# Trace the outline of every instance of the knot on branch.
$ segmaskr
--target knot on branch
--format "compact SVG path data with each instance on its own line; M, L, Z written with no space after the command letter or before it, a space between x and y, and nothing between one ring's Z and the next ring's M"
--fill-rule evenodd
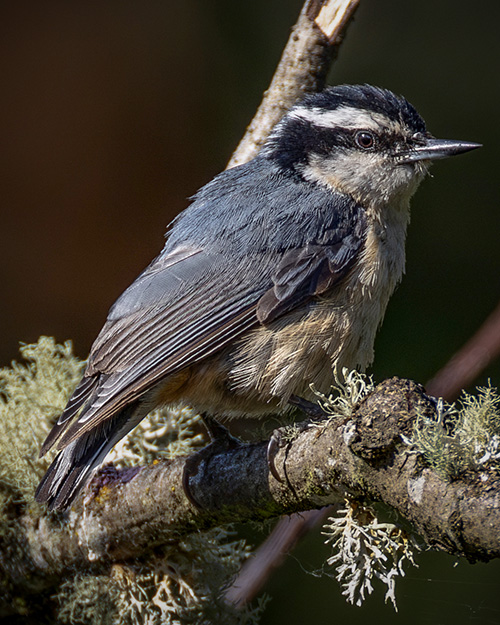
M415 421L418 416L431 416L435 414L435 399L425 394L423 386L412 381L393 377L382 382L365 398L361 402L354 412L353 428L349 442L349 447L352 453L373 465L379 466L388 463L392 457L395 450L402 440L401 435L411 437Z

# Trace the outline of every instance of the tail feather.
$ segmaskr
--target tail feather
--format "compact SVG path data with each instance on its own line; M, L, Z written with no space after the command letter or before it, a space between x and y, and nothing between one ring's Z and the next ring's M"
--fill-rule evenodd
M57 455L39 484L35 494L36 501L47 504L50 510L63 510L70 506L88 481L94 468L100 464L110 449L142 420L145 415L145 411L140 409L140 404L136 402L123 410L112 418L100 424L71 442Z
M44 456L57 442L66 430L70 421L82 408L85 404L90 402L95 391L98 385L98 376L92 376L90 377L84 376L70 398L66 407L57 422L49 433L42 446L40 452L40 457Z
M99 446L82 452L83 441L77 439L58 454L42 479L35 493L35 499L41 503L47 503L50 510L57 509L64 509L71 505L83 487L87 482L93 469L100 463L112 445L107 441L102 442Z

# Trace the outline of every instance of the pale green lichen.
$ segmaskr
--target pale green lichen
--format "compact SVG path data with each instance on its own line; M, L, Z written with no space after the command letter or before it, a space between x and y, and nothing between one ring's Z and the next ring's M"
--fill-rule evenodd
M336 517L330 518L323 529L323 534L328 536L326 543L331 545L334 553L327 561L328 565L335 567L336 573L335 577L340 582L343 594L349 603L360 606L368 595L374 591L373 580L378 579L386 588L385 601L390 600L396 610L395 582L398 577L405 576L403 566L406 561L415 566L414 555L418 547L414 539L401 528L391 523L381 523L373 509L348 500L345 509L339 511Z
M478 389L477 397L464 392L462 397L456 404L448 405L442 400L438 400L435 418L419 416L415 424L413 435L408 442L422 453L427 463L445 478L455 478L469 470L476 470L487 466L497 466L500 460L500 397L495 388L489 386Z
M0 369L0 484L3 490L16 500L28 502L32 500L34 490L47 465L46 461L39 462L38 457L41 443L51 428L54 421L63 409L83 370L83 363L73 355L70 341L60 346L51 337L41 337L37 343L21 346L20 351L27 364L14 362L8 367Z
M57 598L60 603L59 621L63 623L94 625L117 622L118 612L119 586L107 575L85 575L77 573L73 578L62 584Z
M478 396L473 396L465 393L456 405L448 405L441 399L437 401L435 416L417 416L413 434L410 438L401 437L412 448L410 453L420 453L429 465L446 479L454 479L468 470L500 467L500 397L495 389L489 386L478 390ZM329 519L329 523L324 529L335 552L328 560L328 564L335 567L337 580L341 583L342 593L350 603L361 605L367 595L373 592L373 579L378 578L387 588L386 597L396 607L395 585L396 579L404 574L403 563L408 562L415 565L414 554L418 547L414 539L401 528L393 524L379 522L374 511L355 502L348 502L348 506L334 518ZM359 402L374 389L372 380L361 374L343 370L343 381L337 381L332 394L327 396L317 393L321 407L333 418L341 417L348 419Z
M179 406L174 408L154 410L129 434L116 444L106 457L105 462L112 462L118 467L148 464L160 459L166 459L181 455L187 455L205 442L201 417L188 407Z
M146 564L114 565L109 576L79 575L65 585L59 595L61 622L70 624L111 625L182 625L187 622L203 625L252 625L258 623L262 606L241 611L232 608L221 600L220 590L231 574L235 574L248 553L248 549L243 542L230 540L227 533L219 530L212 530L189 538L165 549L161 557L153 557Z
M77 571L62 585L56 599L59 606L58 623L98 625L182 625L186 623L233 625L250 625L258 622L263 606L239 610L233 609L220 599L222 589L249 555L249 549L243 541L234 540L227 530L215 530L208 532L194 533L181 541L164 548L162 553L141 564L114 566L108 574ZM60 346L51 338L42 336L36 344L21 346L21 352L27 364L12 363L11 367L0 370L0 538L10 536L9 541L3 540L10 550L2 555L15 558L15 549L22 547L17 542L15 507L11 503L31 503L36 485L46 469L48 459L38 460L40 446L71 394L82 374L84 364L72 354L71 342ZM200 418L186 407L155 411L113 449L106 460L121 466L131 466L188 453L201 444ZM43 510L31 507L31 513L43 514Z
M325 414L332 418L349 418L358 404L363 399L374 390L374 385L372 377L354 370L349 371L347 368L343 368L340 376L336 370L334 374L335 383L332 385L330 394L326 395L315 389L314 385L311 385L311 389L318 398L318 402Z
M279 431L280 435L280 442L285 444L293 442L297 438L301 431L300 427L294 423L282 427Z
M408 562L414 565L414 553L417 548L415 541L401 528L393 524L380 522L373 509L349 500L345 509L339 511L335 517L330 517L322 532L328 536L326 543L331 545L334 553L327 561L328 566L335 567L335 577L340 582L343 594L348 602L360 606L367 595L373 592L373 580L377 579L387 588L385 597L386 601L390 600L396 610L395 583L397 578L404 575L403 563ZM347 421L361 401L375 389L372 378L355 370L351 371L344 368L340 377L335 371L335 382L329 395L325 395L312 388L318 398L318 402L325 413L332 419L342 418ZM322 427L321 423L313 426Z
M113 566L109 574L90 574L77 571L61 588L57 598L60 606L58 622L112 625L181 625L185 623L233 625L257 623L263 606L241 611L233 609L221 600L221 590L249 554L248 547L221 529L192 535L165 548L162 553L141 564ZM16 543L13 531L15 520L7 511L13 503L28 503L48 461L37 459L39 447L67 400L81 375L84 363L72 355L70 342L58 346L53 338L41 337L36 344L21 346L21 352L28 364L14 363L0 372L0 535L12 535L13 549ZM404 574L402 566L405 561L413 563L414 541L400 527L379 521L371 509L352 503L324 528L336 552L327 561L334 568L348 601L359 605L373 590L372 579L377 578L387 587L386 598L395 605L395 579ZM466 394L457 408L438 401L436 418L418 417L412 438L405 441L433 467L447 477L453 477L469 469L490 466L500 460L500 398L493 388L481 388L477 398ZM113 449L107 459L120 466L138 465L190 452L201 443L199 416L186 408L155 411ZM328 396L315 391L322 409L333 418L349 418L357 404L375 388L371 379L355 371L344 370ZM294 436L293 426L288 435Z

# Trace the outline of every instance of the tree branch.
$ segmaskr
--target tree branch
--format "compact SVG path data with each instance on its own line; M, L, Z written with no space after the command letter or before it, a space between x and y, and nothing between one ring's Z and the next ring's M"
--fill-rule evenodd
M244 564L240 573L226 593L226 599L234 605L241 606L252 600L260 591L273 570L280 566L285 556L300 539L304 535L315 526L321 524L324 517L335 513L331 507L322 513L316 510L309 510L280 520L273 532L257 549L253 558ZM490 363L500 356L500 302L495 309L467 342L426 385L427 392L436 397L442 397L448 401L452 401L458 396L462 389L472 383Z
M306 0L297 22L292 31L272 80L254 117L240 143L228 163L228 168L247 162L255 156L273 128L292 105L306 93L320 91L324 86L331 63L336 56L348 26L358 6L360 0Z
M445 397L449 401L454 400L464 388L471 384L481 373L484 369L500 355L500 302L495 309L470 339L466 343L425 386L432 395Z
M280 483L270 475L266 457L267 441L249 444L204 458L190 482L193 495L202 507L194 507L185 496L182 483L186 458L178 458L137 469L120 471L108 467L98 474L86 499L75 505L65 525L55 515L38 518L28 514L20 519L18 540L22 543L24 556L15 560L15 572L10 561L1 562L1 576L6 575L26 593L49 588L68 570L102 570L114 563L146 557L160 547L191 532L241 521L263 520L305 509L320 508L343 500L346 494L388 504L409 521L431 547L472 560L488 560L500 556L500 479L494 471L482 470L481 475L470 472L461 479L452 482L439 476L402 440L412 434L416 418L435 416L435 400L425 394L422 387L412 382L393 378L382 383L360 403L348 420L336 418L304 429L277 453L276 466L284 481Z

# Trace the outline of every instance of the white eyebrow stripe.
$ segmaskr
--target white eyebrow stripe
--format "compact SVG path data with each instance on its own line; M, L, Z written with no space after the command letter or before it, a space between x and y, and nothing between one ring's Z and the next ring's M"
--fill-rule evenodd
M351 106L340 106L334 110L325 110L318 108L308 108L299 106L289 113L289 117L305 120L317 126L328 128L334 128L338 127L350 129L368 129L377 131L394 127L394 123L385 116L378 113L365 111Z

